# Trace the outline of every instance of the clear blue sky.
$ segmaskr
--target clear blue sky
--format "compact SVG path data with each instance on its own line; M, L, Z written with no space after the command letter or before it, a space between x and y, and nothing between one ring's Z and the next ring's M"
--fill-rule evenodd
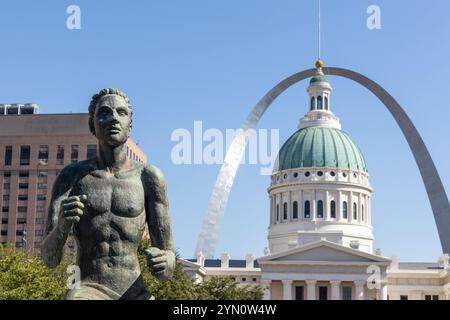
M33 102L39 104L42 113L86 112L91 95L104 87L117 87L128 93L134 106L134 138L149 156L150 162L161 168L167 176L175 244L184 258L192 256L209 197L219 169L218 165L175 166L169 157L174 143L170 141L171 132L178 128L193 129L193 120L202 120L205 128L238 128L257 101L276 83L295 72L312 67L316 58L316 1L229 0L225 1L190 0L118 1L17 1L2 2L0 10L0 103ZM384 86L405 108L427 145L446 189L450 190L449 140L450 44L450 2L446 0L421 1L353 0L342 1L322 0L323 59L328 66L345 67L362 73ZM372 211L376 246L386 255L398 255L403 261L435 261L441 251L433 216L419 172L407 144L395 122L376 97L349 80L329 77L333 86L332 109L340 117L343 128L359 146L365 156L374 190ZM244 165L239 169L224 218L216 255L229 251L232 258L243 258L248 252L260 257L267 242L269 177L259 175L259 165ZM286 91L272 106L260 123L260 128L279 128L282 143L295 131L299 118L307 111L306 81ZM67 30L66 25L66 9L71 3L81 7L81 30ZM382 30L370 30L366 28L367 7L372 4L380 5Z

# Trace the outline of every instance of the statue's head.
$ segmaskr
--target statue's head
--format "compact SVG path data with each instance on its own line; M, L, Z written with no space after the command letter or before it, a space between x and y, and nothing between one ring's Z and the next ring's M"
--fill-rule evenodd
M99 141L111 146L118 146L125 143L130 135L132 124L132 107L128 97L124 92L114 88L105 88L93 96L89 108L89 123L90 131L96 136Z

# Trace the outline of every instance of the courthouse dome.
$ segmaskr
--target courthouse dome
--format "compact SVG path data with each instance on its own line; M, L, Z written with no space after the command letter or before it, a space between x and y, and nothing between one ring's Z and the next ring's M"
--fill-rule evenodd
M312 167L323 167L347 169L366 172L367 170L363 155L359 149L346 133L336 128L321 126L303 128L294 133L284 144L280 150L274 168L274 172L290 169Z

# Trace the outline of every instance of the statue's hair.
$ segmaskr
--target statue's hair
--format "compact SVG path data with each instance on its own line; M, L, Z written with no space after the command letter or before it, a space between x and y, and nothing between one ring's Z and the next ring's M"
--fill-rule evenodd
M96 108L98 103L101 98L107 95L116 95L120 96L124 99L128 106L131 111L131 117L132 115L132 106L130 101L127 95L123 92L115 88L104 88L98 93L94 95L93 96L89 106L89 126L91 133L95 135L94 117L95 111ZM130 127L131 129L131 125L130 123Z

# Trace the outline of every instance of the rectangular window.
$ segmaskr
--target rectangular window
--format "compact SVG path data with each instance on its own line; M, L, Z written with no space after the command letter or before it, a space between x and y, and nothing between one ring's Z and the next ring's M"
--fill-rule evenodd
M16 236L22 236L23 234L23 230L16 230Z
M4 165L7 166L11 165L12 163L12 146L6 146L5 149L5 160Z
M439 295L433 295L433 300L439 300Z
M333 199L330 203L330 214L331 218L336 218L336 203Z
M24 145L20 147L20 165L29 165L30 163L30 146L28 145Z
M9 171L5 171L4 173L4 177L7 178L11 177L11 172Z
M19 183L19 189L28 189L28 183Z
M48 145L40 145L39 147L39 151L38 156L39 164L43 165L47 165L48 163L49 149Z
M19 196L18 194L18 200L20 201L24 201L28 200L28 195L26 194L22 195L24 194L20 194Z
M8 235L8 231L6 230L1 230L1 236L7 236Z
M39 241L38 241L34 242L35 249L36 248L40 248L41 242Z
M36 212L45 212L45 206L37 206L36 208Z
M5 190L9 190L10 188L10 183L4 183L3 187L4 189Z
M36 218L36 224L41 225L45 223L45 219L43 218Z
M9 195L3 195L3 202L8 202L9 200Z
M319 300L328 300L328 294L327 296L328 291L328 288L324 286L320 286L319 289Z
M15 245L16 245L16 248L22 248L23 246L23 242L19 241L17 241Z
M71 148L71 162L74 163L78 162L78 150L79 146L77 145L72 145Z
M47 189L47 183L38 183L38 189Z
M26 213L27 211L27 207L25 206L18 206L17 209L18 212L22 213Z
M431 295L425 295L425 300L431 300Z
M26 218L17 218L17 224L26 224L27 221Z
M19 177L23 178L28 177L29 177L29 172L27 171L23 171L19 172Z
M95 157L96 157L97 153L97 145L95 144L88 144L87 147L87 153L86 157L87 159L91 159Z
M2 218L1 223L2 224L8 224L8 218Z
M42 229L37 229L39 230L35 230L35 236L43 236L43 234L44 230Z
M352 287L344 287L342 288L343 292L343 300L352 300Z
M37 200L40 201L46 201L46 195L44 194L38 194L37 196Z
M2 208L2 212L4 213L8 213L9 211L9 207L7 206L3 207Z
M304 207L304 217L306 218L310 218L310 202L308 199L306 202L305 200Z
M58 165L63 165L64 163L64 145L59 145L57 146L56 163Z
M48 176L48 172L46 171L39 171L38 173L38 177L41 178L46 177Z
M295 289L295 299L298 300L304 300L304 286L296 286Z
M400 300L408 300L408 295L400 295Z

